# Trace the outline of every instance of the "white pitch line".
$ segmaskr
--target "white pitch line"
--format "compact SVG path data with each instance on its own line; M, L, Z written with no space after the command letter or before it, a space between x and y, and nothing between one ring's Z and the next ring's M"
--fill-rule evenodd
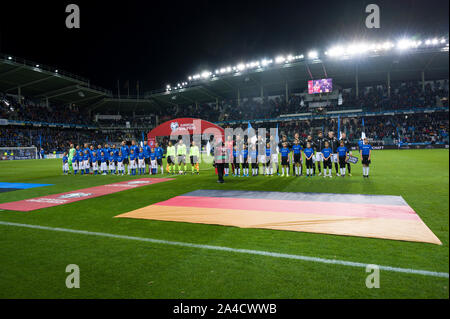
M43 226L17 223L0 221L0 225L45 230L59 232L71 233L119 239L133 240L137 241L168 245L194 248L245 254L265 256L269 257L282 258L328 264L335 264L345 266L364 268L371 264L332 259L280 253L255 250L230 248L230 247L217 246L197 244L181 242L156 239L113 234L87 231ZM424 270L377 265L380 270L403 273L429 276L436 277L449 278L449 273Z

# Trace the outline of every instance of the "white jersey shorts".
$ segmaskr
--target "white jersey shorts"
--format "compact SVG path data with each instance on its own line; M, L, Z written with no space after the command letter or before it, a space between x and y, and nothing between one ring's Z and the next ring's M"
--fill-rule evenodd
M138 159L138 167L141 168L145 168L145 160L143 159Z

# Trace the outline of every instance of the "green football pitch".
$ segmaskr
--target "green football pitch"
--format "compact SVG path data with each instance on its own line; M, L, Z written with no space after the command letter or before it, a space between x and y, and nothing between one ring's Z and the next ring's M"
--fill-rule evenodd
M408 270L423 270L449 274L449 150L385 150L373 152L370 179L363 179L361 164L353 165L353 177L326 179L317 176L312 178L272 177L226 178L226 184L217 184L213 168L204 164L199 175L174 176L176 180L138 188L69 204L28 212L0 211L0 298L449 298L449 276L437 276L380 269L380 288L367 289L365 282L368 275L365 268L342 264L320 262L324 259L397 267ZM368 238L260 229L248 229L211 225L119 218L115 216L198 189L208 189L401 195L441 241L443 245ZM137 178L126 176L63 176L61 170L61 160L33 160L29 161L0 161L0 182L54 184L51 186L0 193L0 203L53 194ZM80 267L80 289L66 288L66 267L71 263ZM238 249L312 257L308 259L281 258L273 254L249 254ZM232 248L224 250L202 248L201 244ZM47 228L19 227L13 224L39 225ZM198 245L170 245L165 241L195 244ZM162 242L137 240L133 237L157 239ZM103 236L94 233L110 234L119 236ZM65 230L79 230L87 232L69 232ZM61 227L65 231L54 231Z

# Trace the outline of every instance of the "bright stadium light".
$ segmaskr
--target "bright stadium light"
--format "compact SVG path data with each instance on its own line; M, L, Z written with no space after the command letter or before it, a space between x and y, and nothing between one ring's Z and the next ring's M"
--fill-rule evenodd
M246 66L242 63L241 63L237 65L236 68L237 70L241 71L245 70Z
M212 73L208 71L204 71L201 73L201 77L205 79L209 77L211 74Z
M36 64L36 68L39 68L40 65L38 64Z
M8 60L12 60L12 57L10 56L9 55Z
M438 42L439 42L437 38L435 38L431 40L431 43L434 45L438 44Z
M345 55L345 49L341 46L336 46L331 48L327 51L329 56L334 57L339 57Z
M285 60L284 56L277 56L275 59L275 63L278 64L283 63Z
M308 54L308 58L311 59L317 59L318 57L318 52L316 51L310 51Z
M60 72L56 69L55 72L56 73Z
M415 42L412 41L408 39L403 39L398 41L397 46L398 49L403 50L409 49L414 46L415 46Z

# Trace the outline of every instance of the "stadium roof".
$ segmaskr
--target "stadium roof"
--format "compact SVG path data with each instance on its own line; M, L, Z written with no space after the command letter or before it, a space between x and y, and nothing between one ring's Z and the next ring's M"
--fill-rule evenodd
M310 60L306 59L300 61L288 62L265 68L258 68L245 72L241 72L198 80L194 83L184 83L185 85L146 94L146 98L154 99L165 104L191 104L197 102L214 102L215 100L234 99L240 98L261 96L261 92L265 95L284 95L287 87L289 93L296 92L302 92L307 89L307 80L326 78L332 78L335 85L344 88L355 87L356 75L357 75L360 88L366 84L387 83L387 74L389 73L391 82L402 80L421 80L421 72L424 71L425 79L448 79L449 60L448 59L448 47L443 49L423 50L410 53L377 55L338 59L331 57L318 58Z
M200 75L188 82L182 82L182 86L148 92L143 96L114 97L111 91L91 85L89 80L63 71L6 55L0 55L0 91L17 95L19 88L22 95L33 98L48 98L50 102L63 103L71 103L88 108L96 113L105 110L118 112L149 111L173 105L191 105L197 103L212 103L219 101L262 96L284 95L287 88L289 94L304 92L307 87L307 81L313 79L332 78L335 86L343 88L355 87L356 76L361 89L364 85L369 85L386 83L389 72L390 81L421 80L421 73L424 72L425 80L449 79L448 40L444 45L406 50L394 50L372 54L336 57L331 54L314 57L295 56L291 59L287 58L263 67L259 66L218 75L210 73L204 78Z
M51 102L62 103L73 103L83 106L99 100L111 95L111 92L105 89L93 86L87 79L54 68L29 61L6 55L0 55L0 91L13 94L20 94L27 97L47 99Z

